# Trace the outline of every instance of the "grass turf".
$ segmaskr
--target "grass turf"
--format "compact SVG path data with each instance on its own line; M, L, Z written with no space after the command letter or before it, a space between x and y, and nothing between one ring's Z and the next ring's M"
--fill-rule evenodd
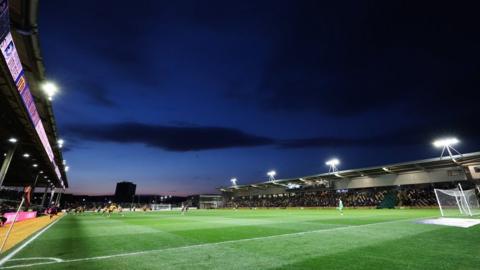
M465 269L478 269L480 262L480 226L465 229L413 223L415 219L438 216L438 210L346 210L342 217L336 210L238 210L192 211L183 216L178 212L126 213L124 217L117 214L107 217L99 214L67 215L2 266L13 267L28 265L28 269L261 269Z

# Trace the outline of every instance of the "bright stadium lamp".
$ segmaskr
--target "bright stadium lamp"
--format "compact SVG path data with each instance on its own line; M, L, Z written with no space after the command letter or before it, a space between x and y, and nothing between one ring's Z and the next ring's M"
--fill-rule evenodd
M33 164L32 166L36 168L37 166L38 168L38 164Z
M332 173L338 171L337 165L341 164L339 163L341 162L337 159L336 158L328 160L325 164L328 166L329 166L329 173Z
M27 153L24 153L23 156L24 158L28 158L31 156Z
M458 154L458 156L462 154L454 148L453 145L457 144L460 142L457 138L453 137L448 137L446 138L437 139L432 143L434 147L438 148L442 148L440 159L442 159L446 151L450 157L454 162L456 161L452 153L452 150Z
M49 100L52 100L55 95L58 91L58 86L54 83L50 81L47 81L41 84L41 88L43 91L47 96Z
M272 182L275 182L275 179L276 171L272 170L268 172L267 175L269 176L269 180Z
M237 186L237 179L236 178L232 178L231 180L230 178L230 182L232 183L232 186Z
M63 139L59 139L57 142L59 148L62 148L65 142Z
M69 170L69 166L65 166L65 172L68 172Z
M18 140L16 138L12 137L7 140L11 143L16 143Z

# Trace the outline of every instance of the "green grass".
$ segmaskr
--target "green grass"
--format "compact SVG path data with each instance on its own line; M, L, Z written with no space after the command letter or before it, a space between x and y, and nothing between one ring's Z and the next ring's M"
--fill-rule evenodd
M98 214L68 215L63 218L4 265L5 267L29 264L28 269L230 269L398 269L480 269L480 226L465 229L441 226L417 224L414 220L426 217L438 216L438 210L346 210L344 217L334 210L306 210L240 210L192 211L183 216L176 212L125 213L124 217L117 215L106 217ZM46 257L60 259L64 262L54 262Z

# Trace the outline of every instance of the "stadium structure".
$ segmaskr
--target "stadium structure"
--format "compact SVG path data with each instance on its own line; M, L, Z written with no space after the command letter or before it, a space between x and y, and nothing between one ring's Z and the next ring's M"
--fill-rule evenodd
M480 183L480 152L475 152L448 157L440 157L386 165L339 171L330 169L330 172L287 179L272 179L268 181L243 185L233 185L227 188L219 188L226 201L234 201L238 199L247 199L297 196L300 194L321 191L333 191L342 193L348 191L377 190L375 189L388 190L402 189L404 187L418 187L428 185L431 189L430 195L434 195L433 188L438 187L451 186L457 183L464 183L467 187ZM391 200L389 207L395 207L395 201ZM335 205L322 205L326 207ZM386 199L382 197L382 201Z
M52 190L50 200L56 190L59 194L69 187L66 173L68 169L62 155L63 142L59 136L52 108L52 84L47 81L42 56L40 49L37 25L37 1L8 1L1 1L2 12L1 47L2 51L0 87L0 146L1 154L0 187L24 187L29 185L33 188L43 188L44 196ZM55 200L60 199L58 194Z

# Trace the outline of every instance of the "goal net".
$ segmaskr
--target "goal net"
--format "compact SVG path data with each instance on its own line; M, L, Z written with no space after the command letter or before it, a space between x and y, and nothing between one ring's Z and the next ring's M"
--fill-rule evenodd
M452 189L434 189L435 193L441 214L443 216L470 216L480 214L480 206L478 198L475 189L463 190L459 184L459 187Z
M151 204L150 206L152 211L157 211L168 210L172 210L172 208L171 204Z

